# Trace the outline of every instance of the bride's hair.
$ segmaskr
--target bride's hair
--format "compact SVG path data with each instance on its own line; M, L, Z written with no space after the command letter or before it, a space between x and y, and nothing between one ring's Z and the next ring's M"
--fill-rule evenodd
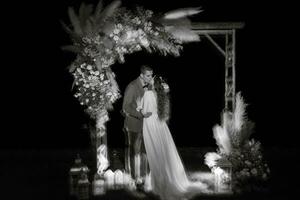
M170 96L168 91L166 91L163 85L165 82L162 77L158 76L157 75L154 79L154 88L157 94L157 102L158 116L160 120L163 120L168 121L170 117Z

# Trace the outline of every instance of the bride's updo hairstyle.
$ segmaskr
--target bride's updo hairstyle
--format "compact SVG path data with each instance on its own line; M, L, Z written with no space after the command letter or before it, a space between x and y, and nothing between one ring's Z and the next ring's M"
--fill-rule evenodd
M157 102L158 116L160 120L168 121L169 120L170 112L170 98L169 91L168 87L166 90L166 85L167 85L163 78L160 76L155 76L154 79L154 88L157 94Z

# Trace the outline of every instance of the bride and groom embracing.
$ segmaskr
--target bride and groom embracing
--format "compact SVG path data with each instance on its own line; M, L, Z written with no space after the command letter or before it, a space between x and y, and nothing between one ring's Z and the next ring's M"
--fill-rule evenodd
M126 142L125 169L132 177L136 182L137 189L145 188L144 186L145 182L148 182L148 189L150 184L151 191L162 199L170 200L185 199L191 197L196 194L207 193L207 185L201 182L191 182L188 178L182 162L177 150L166 121L168 117L168 102L169 104L168 94L169 90L167 85L160 76L153 76L153 70L150 66L143 65L140 69L140 76L129 84L125 91L122 110L125 116L124 127L126 134Z

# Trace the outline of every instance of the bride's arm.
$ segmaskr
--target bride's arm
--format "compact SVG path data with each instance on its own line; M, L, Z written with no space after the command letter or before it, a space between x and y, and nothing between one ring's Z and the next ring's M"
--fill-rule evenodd
M147 102L147 95L148 95L146 92L140 102L140 106L141 104L140 109L141 107L140 111L142 115L146 118L150 116L151 116L152 112L149 112L148 108L147 107L146 100Z
M141 98L138 98L136 102L137 102L137 111L141 113L143 116L146 112L144 104L144 97Z

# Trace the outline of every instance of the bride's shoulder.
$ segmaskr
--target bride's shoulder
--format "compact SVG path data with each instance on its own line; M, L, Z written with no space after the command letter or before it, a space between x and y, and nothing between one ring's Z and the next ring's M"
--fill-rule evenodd
M154 94L154 91L152 90L149 90L145 91L145 94L149 95L150 94Z
M146 92L145 90L144 96L151 96L155 93L151 90L147 90Z

